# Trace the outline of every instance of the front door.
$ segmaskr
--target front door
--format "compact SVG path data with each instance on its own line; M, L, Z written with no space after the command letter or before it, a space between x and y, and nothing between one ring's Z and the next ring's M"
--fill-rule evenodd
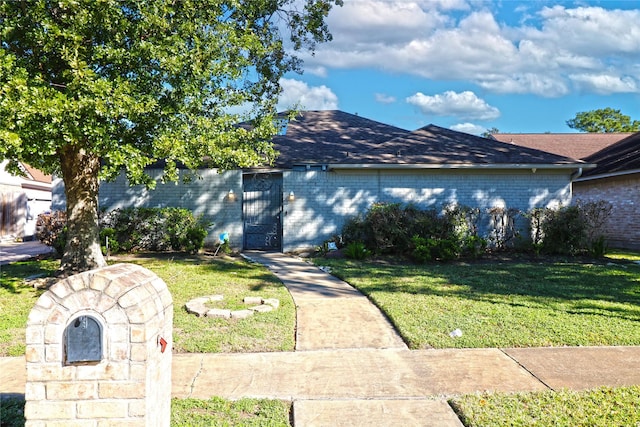
M243 175L243 197L244 249L251 250L267 250L280 251L282 247L282 175L278 173L252 173Z

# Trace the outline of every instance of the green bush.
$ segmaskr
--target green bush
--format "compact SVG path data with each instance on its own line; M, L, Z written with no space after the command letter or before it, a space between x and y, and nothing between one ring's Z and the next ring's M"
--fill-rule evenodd
M437 260L442 261L446 261L458 258L460 255L460 246L458 241L454 239L447 239L425 238L415 235L411 240L413 247L411 254L411 257L418 262L424 262Z
M587 225L579 207L574 205L560 208L561 209L548 209L545 214L542 224L542 232L543 236L542 249L544 253L576 255L586 248L587 236Z
M368 247L377 253L383 254L396 253L402 252L407 246L408 238L404 212L399 203L374 203L367 214L366 221L370 229L370 234L365 236Z
M612 211L612 205L607 201L585 202L577 200L575 205L553 209L544 209L541 215L540 225L542 240L540 245L542 250L547 253L553 253L575 255L582 253L588 253L597 257L602 257L607 248L603 228Z
M344 252L345 257L352 259L359 260L363 260L370 256L371 252L365 246L363 242L351 242L345 247Z
M100 238L102 253L105 255L119 252L120 248L119 244L116 238L116 230L112 228L106 228L100 229Z
M114 247L126 252L132 252L145 250L152 251L167 251L172 250L179 251L196 252L204 247L204 240L208 234L207 229L211 225L200 217L196 218L189 210L182 208L169 207L165 208L130 208L118 209L104 213L101 219L101 227L114 229L116 244L109 243Z

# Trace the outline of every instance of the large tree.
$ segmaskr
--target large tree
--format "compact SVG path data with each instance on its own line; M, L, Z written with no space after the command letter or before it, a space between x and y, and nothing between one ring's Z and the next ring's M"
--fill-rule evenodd
M268 164L276 157L270 141L275 132L274 117L280 79L285 72L301 70L295 51L314 48L317 43L331 40L325 21L332 6L342 4L337 0L0 0L0 159L7 158L15 168L19 160L62 177L65 185L68 223L68 239L60 269L68 274L105 265L98 238L98 191L100 179L111 179L124 171L131 184L155 184L144 172L144 167L158 160L166 161L165 178L177 179L177 163L196 169L205 158L212 167L229 168ZM237 126L241 121L252 126Z
M567 121L566 124L571 128L585 132L598 133L625 132L635 132L640 130L640 121L636 120L632 121L630 117L613 108L607 107L607 108L577 113L574 118Z

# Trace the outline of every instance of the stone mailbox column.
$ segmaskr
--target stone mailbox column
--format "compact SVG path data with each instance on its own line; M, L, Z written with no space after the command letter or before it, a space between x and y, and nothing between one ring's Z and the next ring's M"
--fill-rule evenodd
M41 296L29 315L26 333L26 365L27 369L25 417L27 426L169 426L170 422L173 301L165 283L152 272L134 264L118 264L72 276L57 283Z

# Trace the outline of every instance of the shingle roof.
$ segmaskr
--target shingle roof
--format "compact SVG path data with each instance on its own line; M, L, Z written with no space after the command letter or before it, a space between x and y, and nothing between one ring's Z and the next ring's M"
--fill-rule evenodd
M627 137L618 142L603 149L583 159L590 163L596 163L597 167L584 173L582 177L593 177L598 175L622 173L629 171L635 171L640 170L640 131Z
M409 165L413 164L430 165L508 165L523 164L574 165L582 162L564 156L494 140L431 125L412 132L341 111L303 111L294 120L290 121L285 135L279 135L274 138L274 146L280 153L275 166L284 167L306 164L338 164L345 165L364 164Z
M22 163L27 172L31 177L33 181L45 183L51 184L52 180L52 176L41 171L25 163Z
M364 163L448 165L502 165L533 164L574 165L581 162L574 159L534 149L501 142L491 139L443 128L435 125L429 125L422 128L391 140L381 143L376 147L361 153L355 153L346 159L342 159L342 163Z
M276 149L281 153L275 162L277 167L290 167L296 164L307 164L332 163L346 157L347 153L361 152L371 148L384 141L409 133L409 131L341 111L333 110L325 111L304 111L288 123L286 134L276 136L273 141Z
M634 133L546 133L542 134L536 133L497 133L490 136L496 140L521 146L541 150L560 155L577 159L582 159L607 147L633 134Z

